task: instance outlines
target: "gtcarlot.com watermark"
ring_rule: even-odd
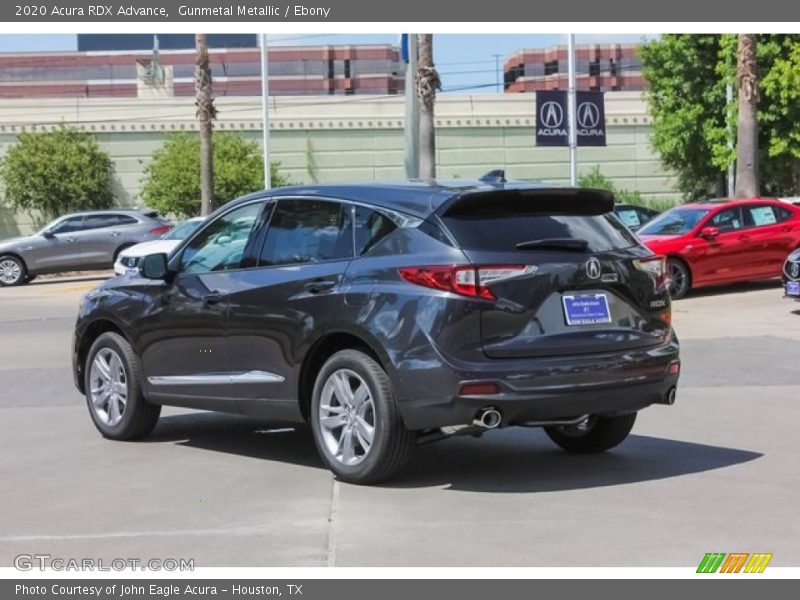
[[[49,554],[20,554],[15,557],[14,565],[17,570],[24,571],[38,570],[69,571],[93,571],[104,572],[133,570],[138,571],[194,571],[194,559],[176,558],[152,558],[148,559],[132,558],[115,558],[109,559],[87,558],[69,558],[55,557]]]

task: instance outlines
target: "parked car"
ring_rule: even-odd
[[[654,252],[667,257],[671,295],[673,299],[681,298],[692,288],[779,277],[786,255],[800,246],[800,207],[774,200],[753,198],[746,200],[717,200],[703,203],[683,205],[669,210],[647,224],[638,231],[639,238]]]
[[[323,462],[342,480],[367,484],[389,478],[406,464],[416,443],[461,433],[478,435],[490,429],[514,425],[542,427],[556,444],[573,453],[601,452],[620,444],[632,429],[638,411],[650,405],[673,403],[680,370],[678,341],[672,329],[664,259],[652,254],[613,214],[613,196],[606,191],[460,180],[452,182],[287,187],[256,193],[222,206],[171,254],[149,254],[140,263],[140,276],[106,279],[83,299],[75,330],[73,360],[75,382],[101,435],[127,441],[150,434],[164,405],[216,410],[290,423],[309,422]]]
[[[614,205],[614,211],[617,217],[632,231],[636,231],[659,214],[659,211],[649,208],[630,204],[618,203]]]
[[[168,255],[187,237],[193,232],[205,221],[205,217],[194,217],[179,224],[156,240],[140,243],[122,250],[119,254],[114,264],[114,270],[116,275],[138,274],[138,268],[141,258],[149,254],[158,253],[164,253]]]
[[[120,252],[126,248],[143,241],[155,239],[170,230],[171,226],[154,211],[144,210],[105,210],[81,212],[65,215],[55,220],[33,235],[0,241],[0,286],[10,286],[28,283],[40,274],[79,270],[94,270],[111,268]]]
[[[784,286],[785,295],[796,300],[800,300],[800,248],[789,254],[783,267],[783,274],[782,279]]]

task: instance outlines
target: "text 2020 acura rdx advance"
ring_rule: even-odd
[[[77,387],[86,395],[90,416],[104,437],[125,440],[143,437],[154,428],[162,405],[209,409],[288,422],[309,422],[323,461],[343,480],[364,483],[386,479],[404,466],[418,441],[512,425],[541,426],[558,445],[572,452],[599,452],[620,444],[631,430],[637,411],[654,403],[672,404],[680,370],[678,342],[672,330],[664,260],[651,254],[613,215],[613,197],[605,191],[457,181],[451,184],[418,182],[284,188],[252,194],[223,206],[172,253],[145,256],[138,276],[116,277],[101,284],[84,298],[75,331],[74,370]]]

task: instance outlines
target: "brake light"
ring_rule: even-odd
[[[527,274],[533,273],[537,268],[532,265],[487,265],[483,266],[433,266],[400,268],[399,273],[408,282],[430,288],[454,293],[470,297],[495,300],[495,296],[488,287],[490,284]]]
[[[654,256],[635,260],[632,262],[636,268],[647,273],[653,278],[656,290],[666,289],[668,283],[667,278],[666,261],[666,257],[662,256]]]
[[[172,226],[168,225],[165,225],[153,228],[149,231],[150,234],[157,235],[162,235],[168,232],[172,229]]]

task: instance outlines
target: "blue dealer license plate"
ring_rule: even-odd
[[[611,318],[607,299],[606,295],[602,293],[597,294],[565,295],[562,297],[567,325],[585,325],[607,323],[611,323]]]
[[[787,296],[791,296],[800,297],[800,281],[788,281],[785,285],[785,292]]]

